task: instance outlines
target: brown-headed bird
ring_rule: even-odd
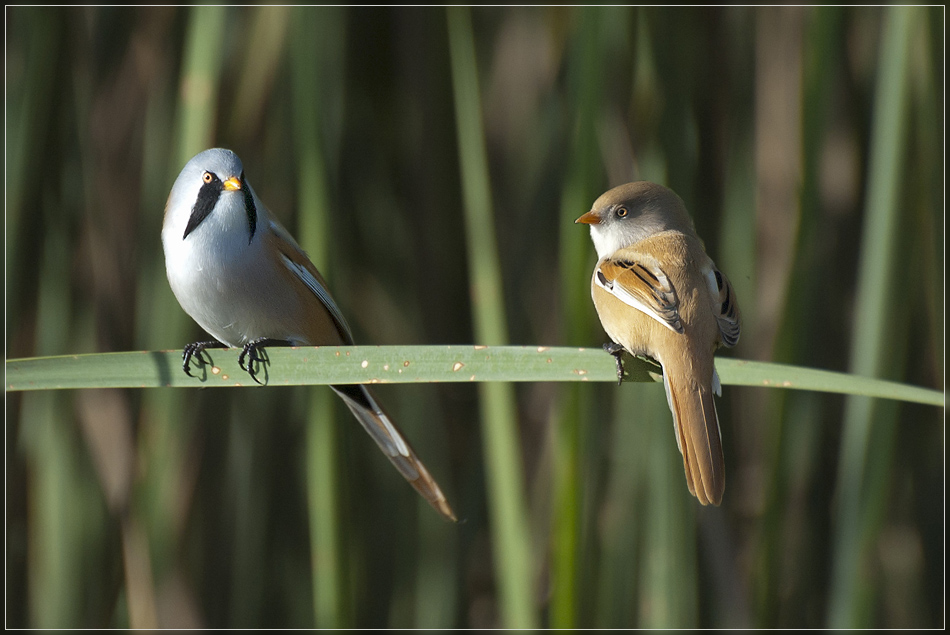
[[[591,210],[575,221],[589,225],[598,260],[592,279],[592,298],[604,329],[616,346],[605,348],[618,358],[618,376],[623,372],[619,361],[623,349],[634,355],[649,356],[661,364],[668,403],[673,416],[677,445],[683,457],[688,490],[704,505],[721,503],[725,484],[725,472],[719,425],[713,395],[722,393],[714,362],[714,351],[721,345],[732,347],[739,341],[740,316],[733,287],[707,254],[682,201],[673,191],[651,182],[639,181],[615,187],[596,199]]]

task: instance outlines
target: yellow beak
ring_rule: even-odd
[[[242,184],[239,178],[233,176],[224,181],[223,186],[225,190],[232,191],[240,191],[242,188]]]

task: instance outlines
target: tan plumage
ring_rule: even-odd
[[[195,156],[183,169],[169,194],[162,234],[169,283],[182,308],[218,341],[194,343],[185,348],[183,369],[188,373],[192,359],[200,361],[203,349],[216,346],[244,347],[240,359],[256,382],[261,347],[279,345],[353,345],[351,333],[321,274],[286,230],[270,214],[245,179],[240,159],[230,150],[210,149]],[[388,415],[381,409],[371,392],[363,385],[330,386],[399,471],[426,500],[445,517],[455,521],[455,516],[440,488]]]
[[[688,489],[703,504],[720,504],[726,482],[720,432],[712,395],[720,389],[712,355],[719,345],[733,346],[738,341],[740,322],[738,306],[730,283],[706,254],[680,198],[667,188],[648,182],[635,182],[609,190],[594,203],[592,210],[576,221],[590,225],[599,259],[592,278],[592,298],[605,331],[611,339],[632,354],[650,356],[662,365],[667,398],[673,416],[677,444],[682,454]]]

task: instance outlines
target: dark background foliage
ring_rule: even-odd
[[[203,336],[177,305],[165,281],[160,235],[165,197],[186,159],[208,146],[236,150],[257,193],[322,268],[360,344],[482,344],[471,298],[485,282],[471,265],[470,250],[488,255],[501,272],[504,338],[515,344],[599,347],[605,339],[587,294],[594,254],[586,230],[571,224],[607,188],[637,178],[665,183],[682,195],[713,258],[734,282],[743,312],[743,339],[730,355],[874,375],[937,388],[944,387],[943,8],[636,8],[628,7],[416,8],[160,7],[6,8],[6,357],[178,348]],[[326,389],[87,391],[6,395],[6,625],[31,627],[266,626],[467,627],[530,625],[598,627],[939,627],[944,625],[944,418],[936,408],[830,395],[726,386],[719,407],[729,479],[722,507],[702,508],[689,496],[660,385],[516,385],[514,393],[516,476],[498,477],[480,418],[488,397],[474,385],[385,385],[378,391],[444,488],[464,522],[445,524],[399,477]],[[468,236],[460,108],[452,81],[475,91],[487,160],[495,249]],[[517,553],[501,549],[496,493],[509,493],[527,531]],[[475,72],[464,76],[451,47],[474,37]],[[501,573],[514,560],[528,563],[520,589]]]

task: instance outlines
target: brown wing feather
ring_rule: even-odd
[[[675,289],[669,279],[656,264],[633,259],[606,259],[599,264],[595,272],[595,283],[625,303],[645,313],[677,333],[683,333],[683,326],[679,310],[679,300]]]
[[[319,271],[306,254],[282,225],[275,220],[271,220],[270,225],[271,232],[269,236],[277,250],[281,255],[288,270],[302,282],[318,299],[321,305],[325,308],[332,319],[341,339],[346,346],[354,343],[349,327],[343,315],[330,293],[326,282]],[[316,345],[324,342],[311,342]]]
[[[455,522],[456,517],[437,483],[414,452],[402,433],[378,404],[368,389],[361,385],[337,385],[331,387],[342,399],[351,412],[378,446],[409,483],[443,516]],[[325,280],[306,254],[279,223],[272,221],[270,237],[281,255],[288,270],[317,297],[321,305],[331,317],[343,343],[349,345],[354,344],[349,328],[341,312],[329,293]],[[311,342],[318,345],[323,342]]]
[[[717,269],[713,269],[712,273],[715,279],[718,293],[717,298],[718,311],[716,315],[723,345],[731,348],[737,344],[740,334],[740,313],[734,289],[727,277]]]

